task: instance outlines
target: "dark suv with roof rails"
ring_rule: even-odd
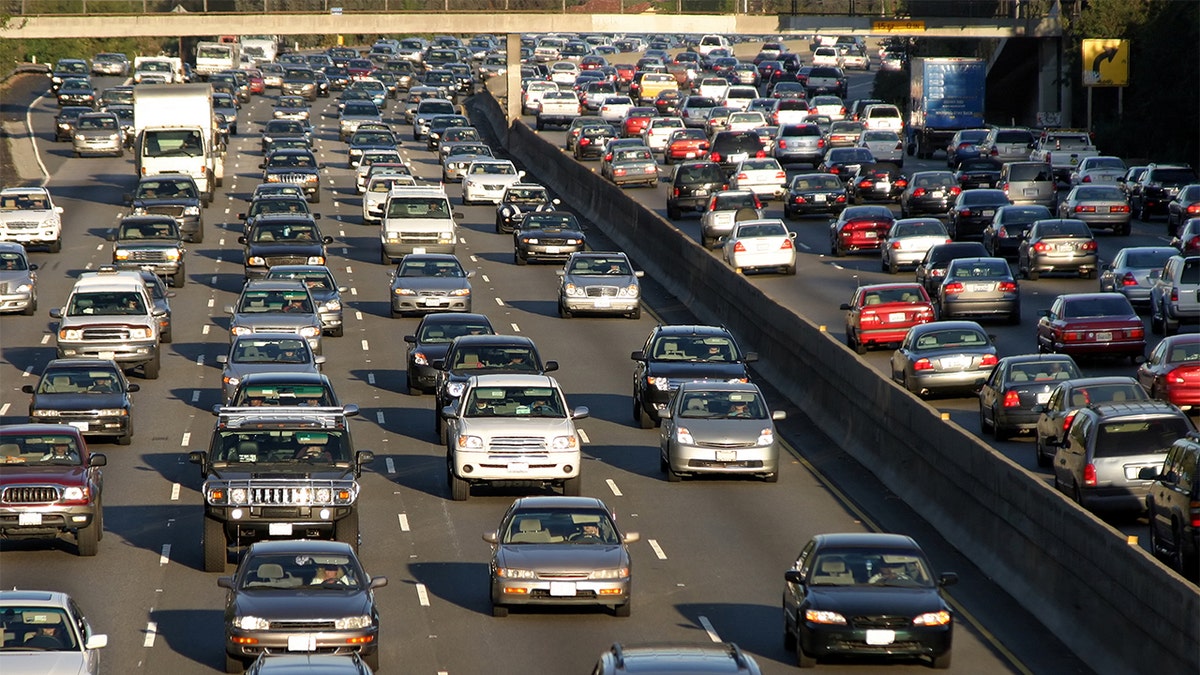
[[[1186,437],[1176,440],[1168,451],[1161,471],[1148,466],[1139,472],[1139,478],[1151,480],[1146,501],[1151,552],[1172,567],[1192,580],[1200,578],[1200,467],[1200,433],[1190,432]]]
[[[676,165],[666,203],[668,217],[673,220],[681,219],[683,211],[703,211],[714,192],[728,189],[729,182],[727,173],[714,161],[694,161]]]
[[[693,325],[660,325],[653,328],[641,350],[631,352],[631,359],[636,362],[632,408],[634,422],[642,428],[651,428],[660,424],[660,415],[666,408],[672,394],[685,381],[750,382],[747,364],[758,359],[757,352],[743,352],[732,335],[725,327]]]

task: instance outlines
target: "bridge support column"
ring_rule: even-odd
[[[1037,112],[1059,112],[1059,126],[1070,127],[1072,118],[1071,93],[1069,87],[1070,79],[1064,69],[1066,67],[1062,52],[1062,37],[1038,40]]]
[[[507,64],[506,77],[507,86],[506,97],[506,111],[509,122],[519,118],[521,113],[521,35],[517,33],[508,33],[506,41]]]

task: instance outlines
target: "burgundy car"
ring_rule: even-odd
[[[918,283],[890,283],[857,287],[850,303],[842,304],[841,309],[846,312],[845,321],[846,344],[860,354],[865,354],[869,348],[901,343],[909,329],[914,326],[934,321],[934,309],[925,289]]]
[[[830,249],[832,254],[840,257],[850,252],[861,251],[878,251],[895,220],[890,209],[886,206],[879,205],[849,206],[841,212],[837,221],[830,224]]]
[[[1147,360],[1139,368],[1136,374],[1138,381],[1151,397],[1167,401],[1185,410],[1200,406],[1200,334],[1191,333],[1174,335],[1163,339],[1154,349]]]
[[[1044,311],[1036,326],[1036,340],[1039,353],[1063,353],[1075,356],[1105,356],[1126,357],[1134,362],[1145,353],[1145,325],[1126,297],[1119,293],[1078,293],[1059,295],[1050,308]]]

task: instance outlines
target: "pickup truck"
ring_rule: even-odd
[[[1085,131],[1059,130],[1044,130],[1036,142],[1030,156],[1030,161],[1041,161],[1051,165],[1055,180],[1061,184],[1069,183],[1070,175],[1084,158],[1098,156],[1099,152],[1092,142],[1090,134]]]
[[[539,132],[549,125],[568,125],[581,114],[581,105],[577,94],[571,91],[558,91],[556,92],[547,92],[542,95],[536,121],[536,127]]]
[[[822,66],[813,68],[810,72],[806,84],[807,91],[810,97],[820,94],[833,94],[844,99],[847,95],[848,81],[843,71],[839,68]]]

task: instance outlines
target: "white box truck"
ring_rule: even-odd
[[[219,42],[203,41],[197,43],[195,66],[196,73],[202,78],[207,79],[211,74],[242,67],[240,45],[236,42]]]
[[[225,147],[217,142],[217,124],[212,103],[212,88],[210,84],[144,85],[134,87],[135,151],[135,169],[139,177],[168,173],[182,173],[192,176],[207,202],[211,200],[215,190],[223,181]]]

